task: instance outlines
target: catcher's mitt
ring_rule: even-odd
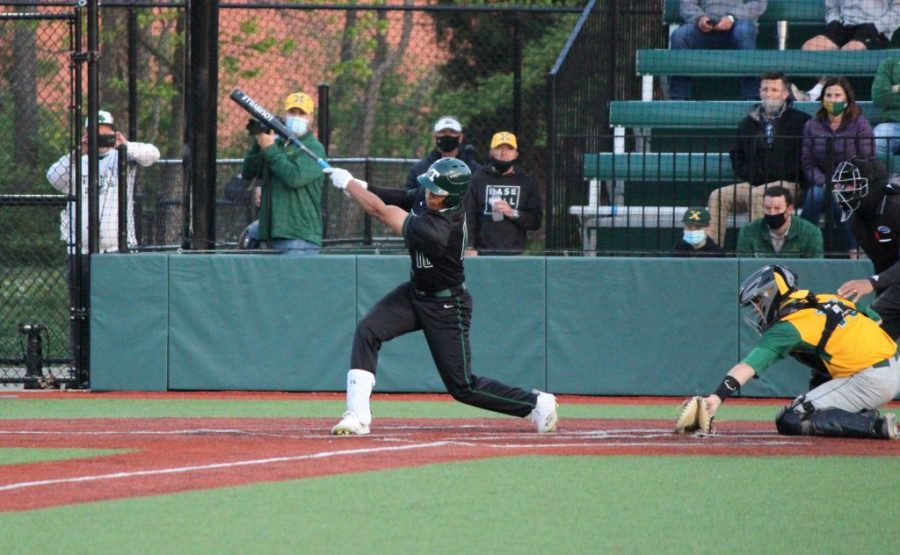
[[[709,435],[713,433],[712,426],[713,418],[710,414],[708,403],[704,397],[698,396],[694,396],[683,403],[681,411],[676,419],[675,432],[679,434],[684,434],[693,433],[699,436]]]

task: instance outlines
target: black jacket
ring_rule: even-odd
[[[804,125],[811,116],[805,112],[792,108],[789,100],[775,123],[774,139],[771,147],[767,144],[765,130],[762,122],[760,105],[756,105],[738,126],[738,137],[736,145],[730,151],[733,170],[736,176],[753,185],[759,185],[781,180],[795,182],[805,188],[805,179],[803,175],[801,161],[801,148]]]
[[[408,190],[415,189],[420,186],[417,180],[418,176],[425,173],[433,163],[442,158],[442,154],[438,149],[433,149],[426,157],[415,163],[409,172],[404,186]],[[470,145],[462,144],[456,158],[466,163],[473,175],[481,166],[475,158],[475,150]]]
[[[469,194],[466,197],[465,202],[468,230],[468,245],[485,255],[510,255],[521,254],[525,249],[527,242],[527,231],[540,229],[543,212],[540,194],[534,179],[518,166],[514,166],[512,173],[501,175],[489,164],[475,172]],[[489,199],[493,196],[499,196],[519,212],[519,217],[514,219],[506,217],[500,222],[493,222]]]
[[[703,247],[696,249],[688,243],[682,240],[675,244],[672,251],[672,255],[676,257],[724,257],[725,254],[723,250],[714,240],[707,236],[706,241]]]
[[[850,230],[872,263],[878,278],[876,285],[876,290],[882,290],[892,285],[900,283],[900,240],[897,236],[900,231],[900,196],[893,185],[889,187],[886,169],[877,160],[857,157],[851,160],[868,180],[868,194],[860,200],[859,206],[853,213],[849,221]]]

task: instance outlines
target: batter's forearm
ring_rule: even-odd
[[[399,207],[387,205],[376,195],[364,188],[354,179],[347,184],[346,190],[365,212],[376,218],[381,222],[386,225],[396,233],[400,234],[402,230],[402,225],[407,213]]]

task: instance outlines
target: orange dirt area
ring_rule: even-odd
[[[900,442],[779,436],[768,422],[722,422],[714,436],[703,438],[673,435],[670,421],[651,420],[631,421],[592,419],[564,419],[557,434],[537,435],[528,421],[516,419],[379,419],[368,437],[333,437],[327,432],[334,419],[294,419],[162,418],[148,419],[0,420],[0,443],[3,447],[128,449],[129,453],[69,460],[0,466],[0,511],[16,511],[78,503],[348,473],[504,456],[533,455],[590,455],[835,456],[900,456]]]

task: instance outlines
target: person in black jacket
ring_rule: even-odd
[[[475,151],[472,146],[464,143],[464,136],[460,122],[452,116],[441,116],[434,125],[434,139],[436,147],[410,169],[405,184],[407,190],[417,189],[420,185],[417,180],[418,176],[424,174],[433,163],[443,158],[455,158],[464,162],[469,168],[473,175],[481,167],[475,158]]]
[[[524,251],[527,243],[527,232],[540,229],[543,212],[540,194],[534,179],[515,163],[519,155],[516,136],[510,132],[501,131],[493,135],[490,146],[490,162],[475,172],[470,192],[465,203],[468,231],[468,244],[467,255],[518,255]]]
[[[682,239],[674,245],[672,255],[678,257],[701,257],[705,256],[718,257],[723,257],[724,253],[721,247],[708,236],[710,215],[706,207],[691,207],[686,210],[682,220],[684,227]]]
[[[730,152],[733,171],[743,182],[716,189],[710,195],[708,204],[711,217],[710,237],[718,244],[723,244],[727,219],[730,213],[748,213],[751,221],[762,216],[764,194],[767,187],[778,185],[786,188],[797,198],[804,181],[800,157],[803,128],[810,115],[793,107],[789,97],[790,86],[783,73],[768,73],[761,76],[760,94],[761,102],[753,107],[739,125],[737,142]]]
[[[855,302],[861,297],[874,291],[878,296],[870,306],[882,317],[882,327],[895,341],[900,335],[900,242],[896,236],[900,231],[900,185],[888,183],[888,172],[879,159],[865,157],[855,157],[839,164],[833,175],[833,194],[842,211],[842,222],[847,222],[854,236],[874,266],[875,273],[867,278],[849,280],[838,288],[837,293]]]

